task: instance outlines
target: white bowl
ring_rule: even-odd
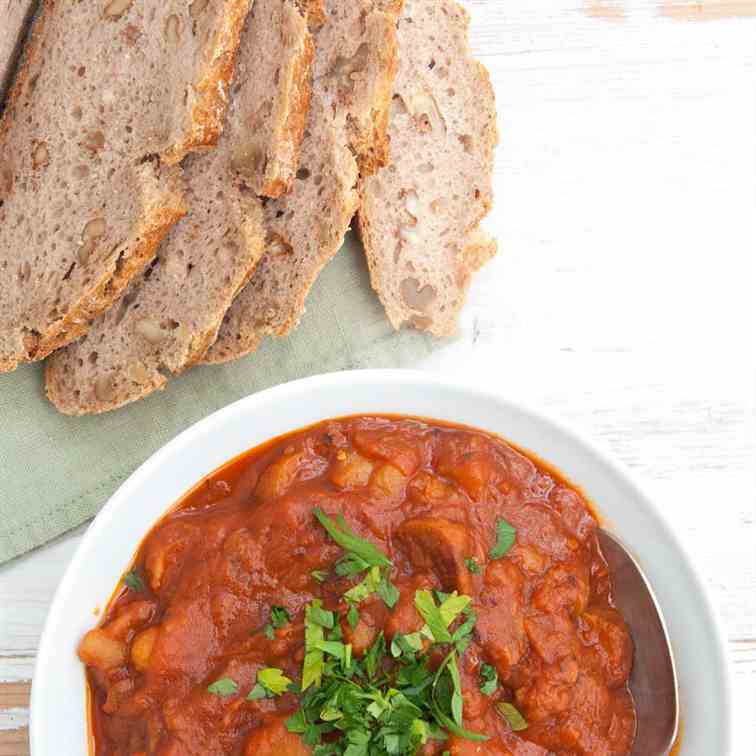
[[[461,423],[493,432],[546,460],[582,488],[603,517],[605,526],[619,535],[634,553],[651,580],[667,622],[674,649],[680,682],[683,733],[682,756],[726,756],[731,753],[732,725],[731,684],[724,640],[704,584],[661,513],[620,464],[602,449],[565,426],[498,394],[416,372],[379,370],[329,374],[289,383],[248,397],[195,424],[155,454],[120,487],[91,525],[61,582],[49,613],[38,653],[32,695],[30,732],[32,756],[80,756],[87,753],[87,721],[85,707],[85,677],[75,652],[80,638],[96,622],[95,611],[104,607],[142,539],[158,519],[200,479],[240,453],[271,438],[327,418],[364,413],[407,414]]]

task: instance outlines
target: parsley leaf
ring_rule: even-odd
[[[415,605],[428,626],[434,640],[439,643],[451,642],[451,636],[430,591],[424,590],[417,590],[415,596]]]
[[[340,641],[328,641],[325,640],[315,643],[315,648],[339,660],[343,669],[348,669],[351,665],[351,656],[352,648],[351,644],[345,644]]]
[[[321,570],[314,570],[309,574],[320,584],[324,583],[328,575],[327,571]]]
[[[491,559],[501,559],[512,547],[516,540],[516,529],[504,519],[499,519],[497,523],[497,538],[496,543],[489,555]]]
[[[496,690],[498,686],[498,674],[496,669],[491,665],[483,663],[480,668],[480,675],[482,682],[480,686],[480,689],[483,694],[490,697]]]
[[[384,575],[379,582],[377,589],[377,593],[389,609],[393,609],[396,605],[400,597],[400,592],[389,580],[388,576]]]
[[[341,514],[338,518],[338,524],[326,515],[320,508],[316,507],[314,511],[315,516],[334,541],[346,551],[358,557],[370,566],[391,567],[392,563],[385,554],[372,543],[360,537],[349,528]]]
[[[283,607],[273,605],[271,609],[271,615],[270,622],[264,626],[264,631],[266,636],[269,640],[273,640],[275,637],[275,629],[279,629],[289,623],[291,618],[288,611]]]
[[[347,577],[355,575],[370,569],[371,565],[365,560],[353,553],[346,553],[337,563],[335,567],[336,574],[342,577]]]
[[[145,592],[145,585],[142,579],[136,571],[130,571],[124,575],[123,581],[130,590],[134,592]]]
[[[468,604],[463,613],[465,617],[465,621],[456,629],[452,637],[454,643],[459,655],[463,654],[472,639],[472,631],[477,621],[477,615]]]
[[[416,653],[422,650],[423,644],[422,638],[419,632],[409,634],[405,634],[397,633],[394,637],[391,644],[391,653],[394,658],[404,657],[408,660],[413,661],[415,660]]]
[[[359,622],[359,612],[356,607],[357,606],[352,605],[349,609],[347,615],[347,620],[352,630],[356,629]]]
[[[296,713],[287,719],[286,723],[286,727],[289,732],[301,734],[305,732],[307,725],[303,709],[299,709]]]
[[[512,703],[502,702],[497,705],[497,707],[507,720],[512,730],[516,732],[521,731],[528,728],[528,722],[515,706]]]
[[[334,626],[334,612],[322,609],[322,601],[316,600],[309,605],[309,620],[313,623],[327,629],[332,629]]]
[[[443,600],[444,601],[439,608],[439,612],[447,627],[448,628],[457,616],[464,611],[471,601],[470,597],[463,595],[459,595],[455,592]]]
[[[364,664],[368,677],[372,680],[375,676],[386,654],[386,646],[383,631],[381,631],[366,652],[364,658]]]
[[[481,573],[481,567],[477,561],[474,557],[470,557],[465,560],[465,564],[468,570],[472,574],[477,575]]]
[[[246,700],[251,701],[259,700],[268,697],[268,693],[264,687],[258,682],[254,686],[246,697]]]
[[[227,678],[221,678],[208,686],[207,690],[209,693],[223,697],[227,697],[235,694],[238,690],[238,684],[233,679],[225,677]]]
[[[305,652],[301,688],[304,693],[311,685],[320,686],[324,668],[324,652],[315,646],[324,639],[323,626],[315,620],[313,615],[318,612],[322,612],[322,602],[316,598],[305,609]]]
[[[381,580],[380,567],[373,567],[362,581],[349,590],[344,594],[344,598],[348,601],[356,604],[361,602],[376,591]]]
[[[432,639],[437,643],[452,643],[452,637],[448,628],[457,616],[464,611],[471,599],[467,596],[460,596],[455,593],[448,596],[442,601],[441,606],[437,607],[431,592],[424,590],[417,590],[415,596],[415,605],[428,626]]]
[[[469,740],[480,741],[488,740],[487,736],[469,731],[462,726],[463,718],[463,701],[461,687],[461,681],[457,664],[457,652],[453,649],[442,662],[434,677],[431,702],[436,720],[444,727],[454,734]]]
[[[288,691],[293,682],[292,680],[285,676],[281,670],[277,668],[265,668],[258,671],[257,676],[257,682],[263,686],[268,691],[274,695],[281,695]]]

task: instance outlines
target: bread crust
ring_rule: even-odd
[[[161,159],[169,165],[177,164],[189,153],[213,147],[217,142],[223,130],[229,99],[230,84],[233,77],[242,29],[254,0],[227,0],[223,17],[216,31],[216,43],[214,51],[202,77],[196,86],[197,98],[192,109],[189,131],[182,142],[163,152]]]
[[[129,255],[119,259],[111,271],[104,274],[94,288],[73,305],[72,311],[41,339],[34,355],[34,360],[41,360],[57,349],[81,336],[89,327],[91,321],[111,306],[120,296],[133,277],[141,273],[147,264],[154,256],[156,250],[173,225],[181,219],[187,212],[183,194],[179,187],[181,181],[179,172],[174,170],[171,182],[173,190],[161,196],[159,203],[152,205],[133,235],[134,243],[125,242],[124,246],[132,250]]]
[[[280,128],[281,141],[286,146],[282,151],[286,154],[286,158],[269,160],[258,194],[272,198],[277,198],[289,191],[298,166],[302,140],[309,112],[311,89],[310,74],[315,51],[312,38],[309,34],[304,38],[302,53],[294,58],[289,75],[291,91],[287,99],[287,106],[285,116]]]

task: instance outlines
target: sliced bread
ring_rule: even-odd
[[[37,4],[37,0],[0,0],[0,112],[2,108],[2,102],[14,68],[18,50],[26,33],[28,24]]]
[[[82,334],[92,319],[113,303],[133,276],[142,270],[173,223],[184,213],[178,167],[170,168],[190,150],[206,148],[216,141],[222,126],[238,40],[251,0],[169,0],[100,0],[74,3],[61,0],[44,0],[0,124],[0,371],[13,369],[19,362],[39,359]]]
[[[212,363],[223,362],[253,352],[266,335],[284,335],[296,326],[304,310],[305,299],[320,270],[340,248],[358,204],[356,186],[360,172],[376,168],[385,149],[385,119],[396,70],[396,15],[379,9],[377,3],[366,0],[326,0],[309,7],[316,26],[311,107],[303,140],[299,167],[291,192],[265,204],[265,220],[268,239],[264,256],[247,286],[240,292],[225,317],[216,342],[210,347],[204,361]]]
[[[290,188],[299,162],[299,153],[309,105],[311,67],[314,50],[312,39],[306,28],[302,13],[293,0],[256,0],[248,24],[249,32],[242,45],[249,51],[239,57],[234,93],[243,88],[243,96],[236,98],[232,116],[236,133],[233,157],[234,168],[254,192],[261,196],[278,197]],[[257,49],[254,55],[249,48]]]
[[[249,144],[251,113],[264,150],[275,156],[277,142],[284,145],[282,153],[298,152],[296,126],[285,129],[279,115],[307,109],[312,45],[305,21],[291,0],[255,0],[258,13],[249,17],[242,37],[237,71],[225,130],[213,153],[188,157],[184,165],[189,214],[172,229],[144,274],[134,279],[119,303],[94,321],[88,332],[78,341],[49,356],[46,373],[48,396],[58,409],[70,415],[112,410],[164,387],[169,376],[177,374],[202,357],[215,338],[222,319],[235,295],[249,278],[264,249],[265,234],[261,201],[236,173],[239,152]],[[266,173],[260,162],[249,175],[256,189]],[[294,120],[304,120],[304,112]],[[268,80],[260,79],[264,70]]]
[[[390,158],[388,168],[360,182],[359,229],[365,248],[373,286],[384,305],[391,323],[398,329],[405,322],[439,337],[454,334],[472,274],[496,253],[496,244],[478,228],[492,204],[492,179],[494,151],[498,139],[494,93],[486,69],[471,57],[468,45],[468,14],[452,0],[406,0],[398,28],[400,65],[391,107],[390,126]]]

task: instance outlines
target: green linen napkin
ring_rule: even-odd
[[[414,331],[393,331],[371,287],[361,250],[350,234],[343,249],[321,274],[307,301],[307,312],[297,330],[286,339],[267,339],[255,355],[223,366],[198,367],[169,382],[167,389],[117,411],[98,416],[75,418],[61,416],[45,398],[42,364],[27,365],[0,378],[0,564],[34,548],[93,517],[116,489],[145,459],[185,428],[214,411],[253,392],[297,378],[328,371],[368,367],[398,367],[411,365],[434,349],[432,340]]]

